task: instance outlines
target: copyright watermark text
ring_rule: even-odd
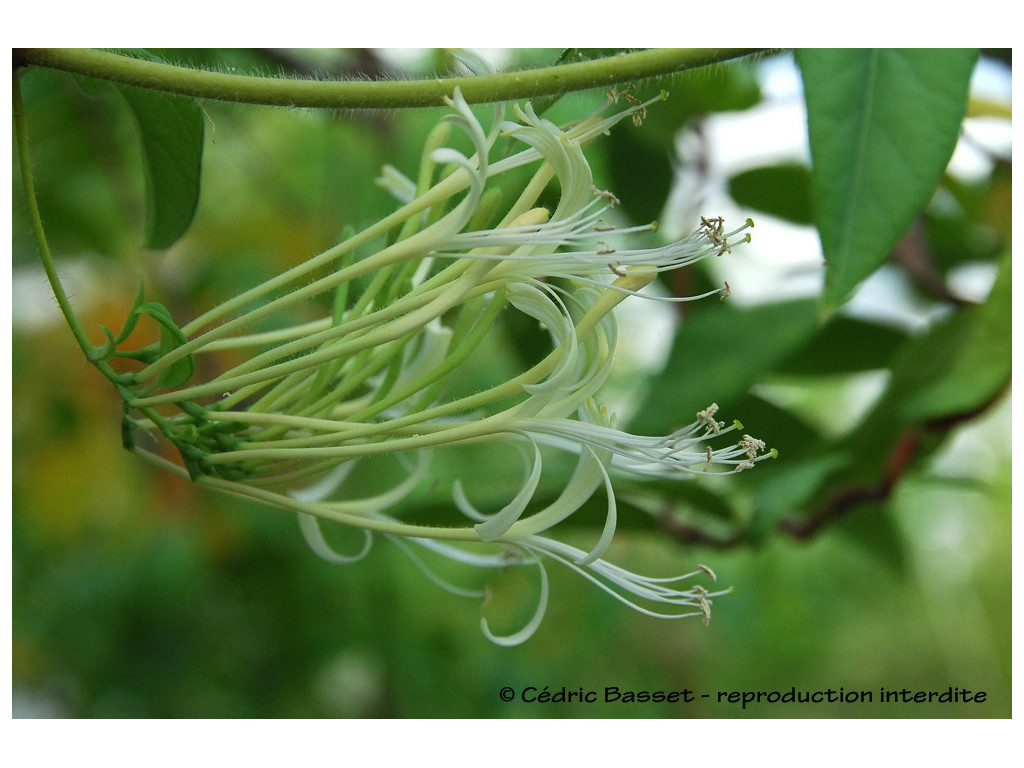
[[[646,703],[689,703],[700,701],[726,706],[738,706],[742,709],[758,705],[819,704],[960,704],[983,704],[987,699],[986,691],[950,686],[942,689],[926,690],[881,687],[877,689],[860,690],[841,687],[815,690],[791,688],[772,690],[739,690],[704,692],[687,688],[679,690],[633,690],[611,685],[600,688],[538,686],[530,685],[518,689],[511,686],[504,686],[499,691],[499,698],[506,703],[549,704],[582,703],[590,704],[611,703],[627,704]]]

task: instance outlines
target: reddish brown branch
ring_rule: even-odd
[[[797,539],[805,539],[815,534],[822,528],[840,519],[860,504],[883,501],[889,497],[898,481],[906,471],[919,447],[920,437],[916,430],[902,434],[890,454],[879,482],[871,486],[852,487],[838,490],[820,511],[808,517],[799,518],[791,517],[783,520],[779,526],[780,530]]]
[[[944,436],[958,426],[978,418],[999,402],[1009,389],[1008,381],[991,399],[976,408],[930,421],[907,429],[899,436],[891,449],[879,478],[875,483],[838,489],[812,514],[800,517],[794,516],[783,519],[779,524],[779,530],[796,539],[805,540],[817,534],[827,527],[854,511],[859,505],[884,501],[889,498],[918,455],[923,437],[932,434]],[[665,507],[657,517],[658,525],[664,532],[680,543],[726,549],[750,542],[745,531],[738,529],[727,535],[713,534],[697,525],[680,520],[669,507]]]

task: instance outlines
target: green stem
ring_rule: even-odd
[[[88,359],[92,360],[97,348],[90,342],[72,308],[69,299],[63,288],[48,246],[35,191],[28,148],[28,130],[20,84],[20,79],[16,70],[12,79],[14,121],[21,172],[21,177],[30,218],[38,250],[44,270],[60,309],[80,346]]]
[[[92,344],[76,315],[64,290],[49,248],[35,190],[29,151],[28,129],[20,83],[19,71],[15,70],[12,79],[13,111],[17,150],[28,211],[41,261],[52,291],[65,320],[86,357],[99,371],[119,388],[124,378],[102,359],[102,348]]]
[[[315,81],[249,76],[197,70],[91,49],[14,48],[15,60],[126,84],[201,98],[266,105],[333,109],[346,108],[393,108],[442,106],[442,99],[458,86],[469,103],[484,103],[556,94],[601,87],[697,68],[759,53],[764,49],[650,49],[593,60],[528,70],[480,76],[398,81]]]

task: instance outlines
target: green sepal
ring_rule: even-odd
[[[116,354],[117,342],[112,331],[107,327],[101,324],[100,329],[107,338],[107,342],[101,347],[93,347],[92,350],[88,355],[88,359],[92,362],[106,362]]]
[[[159,359],[186,343],[186,336],[174,321],[166,307],[158,302],[147,302],[138,307],[137,312],[151,317],[161,325],[161,337],[158,350]],[[173,387],[181,386],[190,379],[194,371],[194,356],[190,354],[171,364],[158,380],[158,386]]]
[[[201,451],[190,445],[178,443],[175,444],[178,449],[190,478],[193,482],[205,475],[211,474],[204,467],[204,455]]]
[[[116,338],[116,344],[120,344],[127,340],[136,327],[139,317],[139,309],[145,301],[144,283],[140,280],[138,289],[132,306],[126,318],[123,326],[120,332]]]
[[[201,436],[198,427],[194,424],[179,424],[175,430],[175,442],[180,443],[182,442],[191,445],[197,445],[200,441]]]
[[[140,279],[138,291],[120,332],[116,337],[107,326],[101,325],[101,330],[107,338],[107,343],[102,347],[96,347],[89,357],[92,362],[105,362],[117,354],[117,347],[127,340],[136,327],[139,317],[139,308],[145,302],[144,285]],[[119,356],[135,357],[134,353]]]
[[[121,432],[122,446],[127,450],[133,450],[135,446],[133,432],[133,426],[128,414],[128,410],[126,405],[121,422]]]

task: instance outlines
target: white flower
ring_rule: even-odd
[[[603,560],[617,527],[615,475],[678,478],[709,471],[738,472],[769,456],[764,443],[747,435],[730,446],[722,438],[739,427],[715,420],[717,404],[699,412],[692,423],[667,436],[638,436],[622,431],[596,400],[609,374],[616,344],[615,306],[647,285],[659,273],[730,252],[750,223],[728,233],[721,218],[706,219],[681,241],[646,250],[629,246],[629,239],[651,226],[618,228],[609,223],[615,196],[597,189],[583,147],[645,104],[606,118],[595,115],[564,129],[537,115],[530,105],[514,108],[512,122],[496,107],[493,127],[486,131],[457,90],[448,117],[429,136],[415,181],[387,166],[380,182],[404,204],[398,211],[335,247],[210,310],[174,334],[175,344],[159,348],[127,394],[126,441],[145,456],[212,488],[298,512],[303,534],[316,553],[333,562],[353,562],[368,553],[374,532],[391,538],[437,581],[458,594],[480,594],[445,582],[430,570],[416,548],[474,567],[534,566],[541,575],[541,597],[534,619],[521,631],[500,639],[484,624],[484,634],[505,645],[525,640],[538,626],[547,602],[546,562],[560,562],[644,614],[709,619],[713,594],[698,586],[676,587],[677,582],[714,574],[704,567],[675,579],[655,579],[630,573]],[[509,442],[526,449],[523,486],[498,510],[479,510],[460,481],[452,487],[452,505],[467,518],[464,527],[410,525],[393,511],[428,477],[432,451],[487,442]],[[460,397],[447,393],[450,376],[471,360],[499,316],[506,311],[523,313],[548,330],[550,346],[534,365],[505,381]],[[332,500],[362,459],[395,455],[409,467],[406,477],[390,490],[361,499]],[[602,490],[607,502],[605,524],[593,548],[584,552],[549,537],[554,529]],[[497,203],[491,187],[508,171],[533,164],[538,168],[491,229],[480,223]],[[537,497],[549,451],[573,454],[577,466],[557,496],[541,505]],[[182,384],[167,374],[200,356],[227,353],[241,357],[207,381]],[[350,555],[329,547],[319,527],[326,520],[362,530],[364,546]],[[137,430],[166,436],[180,452],[185,467],[176,466],[133,441]],[[499,136],[511,137],[525,147],[501,160],[490,158]],[[553,179],[561,192],[554,210],[537,207],[539,196]],[[446,146],[454,128],[467,136],[474,151],[470,157]],[[320,318],[296,320],[327,295],[330,306]],[[390,232],[388,242],[368,257],[354,256]],[[492,545],[497,553],[467,550]],[[269,319],[274,330],[258,330]]]

